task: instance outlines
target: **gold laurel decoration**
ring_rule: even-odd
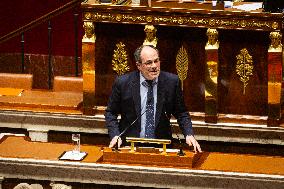
[[[252,56],[249,54],[247,49],[245,48],[241,50],[239,55],[236,56],[237,60],[236,71],[237,75],[241,76],[240,77],[240,81],[243,82],[243,94],[245,94],[245,89],[248,84],[250,74],[251,75],[253,75],[253,67],[254,69],[253,63]]]
[[[112,62],[113,70],[119,75],[121,75],[128,71],[129,71],[128,60],[127,53],[125,49],[124,50],[125,45],[121,42],[117,43],[119,44],[116,44],[117,49],[115,50],[114,51]]]
[[[185,48],[182,45],[181,48],[180,48],[176,57],[176,67],[178,76],[181,81],[181,86],[183,91],[183,81],[187,78],[188,66],[189,61],[188,56],[188,55]]]

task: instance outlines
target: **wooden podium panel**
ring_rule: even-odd
[[[179,168],[177,167],[188,168],[192,168],[201,156],[201,152],[196,154],[192,152],[187,151],[185,155],[186,156],[179,156],[178,157],[177,152],[168,152],[167,154],[157,153],[130,152],[130,149],[122,149],[119,151],[114,151],[110,148],[104,148],[103,155],[103,162],[115,163],[132,164],[157,166],[168,167],[174,167]]]

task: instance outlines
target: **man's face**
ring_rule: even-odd
[[[156,50],[150,47],[146,46],[142,49],[141,53],[141,57],[142,63],[137,63],[137,65],[138,69],[147,80],[153,80],[159,76],[160,72],[160,63],[159,56]]]

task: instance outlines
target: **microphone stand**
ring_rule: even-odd
[[[176,154],[179,156],[185,156],[185,154],[182,148],[182,143],[180,138],[178,134],[176,133],[177,138],[179,142],[179,152]],[[165,111],[165,114],[170,124],[170,125],[172,128],[173,130],[173,127],[170,121],[170,119]]]
[[[118,146],[120,135],[117,139],[114,149],[113,147],[112,150],[116,152],[120,151]]]
[[[176,154],[179,156],[185,156],[185,154],[182,148],[182,144],[181,140],[178,135],[177,133],[176,135],[179,141],[179,152]]]

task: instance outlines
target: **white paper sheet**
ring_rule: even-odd
[[[70,160],[79,161],[83,159],[87,154],[86,152],[77,152],[71,151],[67,151],[58,159],[63,160]]]

